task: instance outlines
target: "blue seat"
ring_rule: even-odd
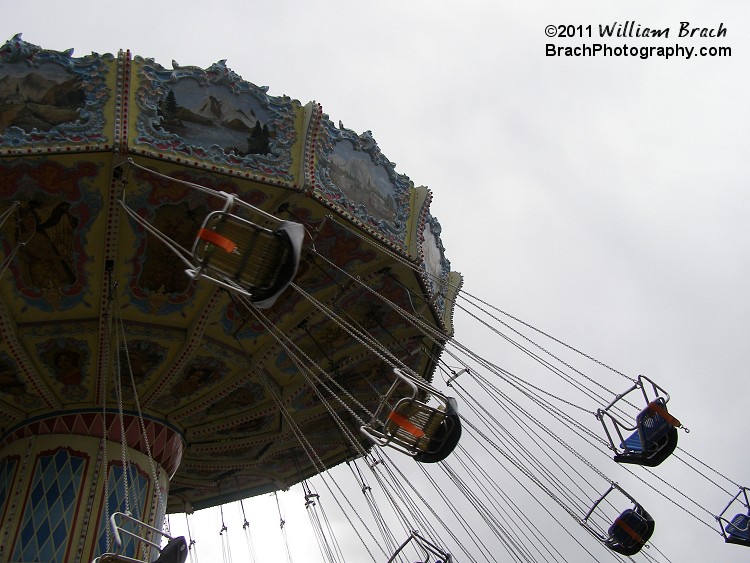
[[[615,460],[622,463],[633,463],[652,467],[658,465],[668,457],[677,446],[678,434],[674,422],[680,423],[666,412],[666,404],[663,398],[659,397],[636,416],[636,430],[621,443],[620,447],[624,451],[615,456]]]
[[[750,546],[750,515],[746,514],[737,514],[726,527],[726,542],[749,546]]]
[[[631,509],[627,509],[618,517],[610,527],[608,531],[608,538],[605,543],[610,549],[624,555],[630,556],[639,552],[652,535],[655,527],[653,519],[650,516],[640,505],[636,505],[636,507]]]

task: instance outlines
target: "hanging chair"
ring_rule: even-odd
[[[593,505],[581,523],[591,534],[611,550],[626,556],[632,556],[640,551],[653,534],[655,527],[655,521],[638,502],[620,487],[616,483],[612,483],[609,488]],[[628,498],[632,503],[632,507],[626,509],[618,516],[614,520],[605,533],[599,528],[593,525],[591,521],[591,516],[612,490],[617,490]]]
[[[304,227],[299,223],[281,220],[270,214],[241,200],[237,196],[176,179],[139,166],[129,160],[129,164],[174,182],[181,183],[220,199],[224,199],[223,209],[209,212],[195,236],[191,251],[185,249],[127,206],[124,199],[119,202],[132,219],[170,248],[187,265],[186,274],[195,279],[205,279],[246,296],[259,308],[269,308],[291,283],[297,271],[304,237]]]
[[[443,460],[453,451],[461,436],[461,425],[455,398],[445,396],[420,379],[405,374],[399,368],[394,368],[395,381],[381,401],[370,422],[361,427],[361,432],[373,442],[381,446],[390,446],[415,458],[418,462],[433,463]],[[423,401],[428,394],[433,397],[440,403],[436,408]]]
[[[391,563],[396,560],[399,555],[412,542],[414,549],[420,552],[420,559],[425,562],[430,561],[431,556],[436,557],[433,563],[452,563],[453,560],[452,555],[437,546],[424,538],[416,531],[412,531],[408,539],[399,546],[392,556],[386,563]]]
[[[675,450],[678,440],[677,428],[681,427],[681,422],[667,411],[668,394],[652,381],[640,374],[634,385],[618,396],[606,408],[597,410],[596,416],[603,426],[611,448],[615,453],[614,460],[620,463],[627,463],[653,467],[658,466]],[[615,405],[619,406],[624,397],[636,389],[640,389],[647,405],[636,417],[633,425],[626,423],[613,413]],[[647,392],[647,386],[644,382],[650,383],[651,393]]]
[[[156,550],[160,554],[152,563],[183,563],[187,560],[188,550],[186,539],[181,536],[173,537],[154,527],[140,521],[126,513],[116,512],[110,517],[110,524],[117,550],[121,550],[123,546],[121,533],[135,538],[139,542],[147,545]],[[95,559],[92,563],[142,563],[142,559],[135,559],[122,553],[106,553]],[[158,543],[144,537],[140,534],[150,532],[164,538],[168,538],[168,543],[163,547]],[[132,531],[117,523],[118,518],[132,524],[137,531]]]
[[[727,505],[723,512],[717,517],[725,542],[750,547],[750,503],[748,499],[748,488],[741,486],[738,492]],[[737,502],[741,503],[744,511],[735,515],[730,521],[724,515],[729,511],[730,507]]]

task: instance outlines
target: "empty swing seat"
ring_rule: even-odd
[[[421,463],[434,463],[445,459],[455,448],[461,436],[461,425],[455,398],[445,396],[424,382],[411,377],[396,368],[393,370],[397,378],[381,402],[370,423],[361,427],[362,433],[375,443],[381,446],[388,445],[413,457]],[[442,403],[437,407],[430,406],[420,399],[420,394],[430,393]],[[403,388],[405,383],[411,390],[411,395],[395,399]]]
[[[654,532],[655,524],[653,520],[650,516],[640,505],[636,505],[636,507],[627,509],[618,517],[610,527],[608,531],[608,537],[604,544],[614,551],[623,555],[630,556],[639,552]]]
[[[680,421],[668,412],[669,394],[650,379],[640,374],[633,385],[623,393],[618,395],[604,408],[598,409],[595,416],[601,422],[609,443],[609,447],[614,453],[614,460],[621,463],[630,463],[653,467],[659,465],[671,455],[677,446],[678,440],[678,428],[682,427]],[[647,406],[636,415],[634,425],[619,413],[626,411],[620,406],[627,395],[639,389]]]
[[[607,491],[602,494],[589,510],[581,522],[585,529],[612,551],[628,556],[632,556],[640,551],[653,534],[655,527],[655,522],[646,510],[629,494],[616,483],[612,481]],[[611,518],[607,515],[610,506],[615,506],[612,500],[603,505],[603,501],[614,491],[624,496],[632,503],[630,508],[626,509],[617,516],[606,531],[599,525],[602,516],[607,522]],[[594,520],[591,518],[596,512],[597,516]]]
[[[187,560],[188,550],[187,543],[184,537],[180,536],[171,539],[161,550],[160,554],[154,563],[183,563]],[[121,554],[107,553],[98,558],[98,563],[141,563],[141,561]]]
[[[633,463],[652,467],[660,464],[675,450],[678,440],[678,433],[676,427],[680,425],[679,421],[670,415],[667,411],[664,399],[659,397],[636,416],[636,430],[619,445],[624,450],[614,456],[615,461],[623,463]]]
[[[292,281],[296,273],[299,262],[304,231],[301,224],[280,220],[278,228],[270,229],[225,211],[215,211],[208,215],[195,240],[192,252],[194,258],[201,266],[187,272],[194,277],[205,277],[226,287],[244,292],[259,308],[269,308]]]
[[[726,526],[726,535],[725,540],[726,542],[740,545],[750,546],[750,515],[746,514],[737,514]]]
[[[414,451],[413,455],[416,460],[423,463],[434,463],[445,459],[452,451],[458,443],[461,433],[460,419],[457,410],[457,404],[454,398],[448,397],[445,406],[434,408],[415,400],[408,399],[400,401],[394,410],[389,413],[385,429],[386,434],[392,436],[395,440],[408,445]]]
[[[115,545],[119,551],[123,548],[122,534],[135,538],[138,543],[144,544],[160,553],[153,563],[184,563],[188,555],[188,547],[184,536],[173,537],[159,529],[139,521],[127,513],[115,512],[110,518],[110,523]],[[142,559],[136,559],[123,553],[111,553],[105,553],[95,559],[93,563],[142,563]],[[169,542],[162,548],[159,543],[141,535],[148,532],[159,537],[162,542],[165,537]],[[117,523],[118,519],[130,523],[135,530],[130,530]]]

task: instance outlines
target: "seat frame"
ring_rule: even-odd
[[[750,547],[750,500],[748,497],[748,487],[740,486],[739,490],[731,500],[729,501],[724,509],[716,518],[720,526],[725,542]],[[736,527],[734,522],[739,516],[746,520],[745,528],[736,528],[740,531],[748,534],[748,539],[745,539],[731,532],[728,528]],[[737,502],[741,503],[745,510],[745,513],[738,513],[730,520],[725,516],[731,507]]]
[[[623,555],[630,556],[639,552],[651,537],[655,528],[655,522],[646,510],[629,494],[616,483],[611,483],[607,491],[603,493],[580,522],[583,527],[597,539],[610,549]],[[622,494],[632,503],[631,507],[623,511],[613,522],[605,535],[591,523],[590,518],[597,508],[611,492],[615,490]],[[639,538],[632,537],[633,545],[626,545],[616,539],[612,531],[614,527],[620,524],[620,519],[629,518],[631,514],[635,514],[642,521],[646,528],[644,534],[637,534]],[[625,530],[629,536],[633,531]]]
[[[154,175],[192,188],[223,200],[223,208],[209,212],[198,231],[191,250],[184,248],[139,215],[125,203],[124,194],[119,203],[129,217],[173,251],[186,265],[186,274],[194,279],[206,279],[224,288],[244,295],[259,308],[270,308],[283,291],[291,284],[298,268],[305,231],[302,225],[295,222],[282,220],[263,210],[241,200],[238,196],[168,176],[136,164],[132,159],[127,159],[128,164]],[[286,260],[280,267],[285,271],[283,277],[270,287],[257,290],[253,287],[245,287],[233,279],[232,275],[212,266],[210,256],[215,250],[206,251],[205,246],[212,243],[222,248],[219,252],[232,253],[232,249],[224,247],[217,241],[224,238],[215,232],[213,237],[202,236],[203,231],[212,231],[211,226],[218,220],[219,224],[226,217],[256,232],[280,237],[285,241],[288,250]],[[252,254],[246,258],[248,263],[252,261]],[[228,244],[233,241],[223,240]]]
[[[391,563],[395,561],[399,555],[412,541],[418,545],[415,549],[421,549],[427,557],[430,555],[441,558],[442,563],[452,563],[453,561],[452,555],[421,536],[416,530],[413,530],[410,535],[396,550],[391,557],[386,563]]]
[[[634,384],[622,394],[617,395],[613,401],[603,409],[598,409],[594,416],[601,422],[609,443],[609,447],[614,453],[614,460],[620,463],[629,463],[653,467],[663,462],[676,448],[678,440],[677,428],[681,426],[681,422],[667,412],[667,404],[670,398],[667,392],[646,376],[639,375]],[[613,412],[615,406],[625,397],[639,388],[647,406],[636,417],[634,426],[626,422]],[[665,426],[662,433],[655,438],[646,434],[644,427],[649,421],[658,421],[660,418]],[[629,447],[627,442],[637,435],[641,446],[640,450]]]
[[[361,432],[374,443],[380,446],[388,446],[413,457],[418,461],[424,463],[434,463],[447,457],[455,447],[461,434],[461,427],[455,399],[442,394],[426,382],[414,376],[408,375],[398,368],[393,368],[396,379],[381,400],[369,423],[360,427]],[[428,396],[432,396],[440,403],[437,408],[429,405],[423,400]],[[405,386],[411,393],[396,399],[396,393]]]
[[[166,547],[162,547],[157,543],[130,530],[117,523],[117,518],[130,522],[142,530],[149,531],[163,538],[168,538],[168,543],[181,538],[172,536],[161,530],[138,520],[128,513],[116,512],[111,515],[109,522],[115,544],[118,549],[123,548],[122,534],[128,535],[134,538],[139,542],[157,550],[161,554]],[[94,559],[92,563],[143,563],[143,559],[135,559],[129,556],[123,554],[112,552],[107,552]],[[187,558],[187,549],[182,562]]]

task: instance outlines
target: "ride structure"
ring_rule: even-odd
[[[669,560],[657,546],[664,498],[679,512],[662,521],[685,530],[685,516],[731,543],[748,546],[748,490],[676,445],[680,422],[667,409],[669,394],[649,377],[628,375],[466,291],[444,254],[440,225],[430,212],[431,193],[397,172],[368,132],[360,135],[332,123],[317,103],[302,104],[244,81],[221,61],[206,69],[172,63],[171,68],[128,53],[81,56],[39,48],[16,36],[0,48],[0,503],[0,561],[120,562],[197,563],[196,540],[171,533],[168,515],[219,506],[223,561],[232,561],[223,504],[239,501],[251,561],[255,561],[242,499],[273,492],[288,560],[292,558],[278,491],[300,486],[323,561],[351,561],[335,538],[321,498],[334,498],[359,550],[355,560],[448,562],[457,560],[578,561],[606,556]],[[719,496],[696,501],[699,490],[670,483],[678,462],[719,490]],[[478,336],[469,347],[453,335],[453,308]],[[629,387],[623,394],[611,391],[612,378]],[[659,374],[666,387],[676,386],[675,374]],[[705,506],[726,503],[720,515]]]
[[[243,80],[221,61],[206,69],[172,63],[171,69],[123,50],[115,56],[51,51],[23,41],[19,34],[0,48],[0,238],[3,251],[0,280],[0,560],[89,561],[114,549],[113,515],[120,513],[158,530],[166,513],[190,511],[281,489],[367,452],[373,444],[360,430],[381,406],[396,369],[419,387],[409,400],[425,403],[443,343],[452,335],[452,307],[461,282],[445,257],[440,226],[429,210],[431,193],[395,171],[368,131],[360,135],[332,123],[318,103],[301,104]],[[120,554],[127,559],[148,557],[140,543],[124,535]]]

